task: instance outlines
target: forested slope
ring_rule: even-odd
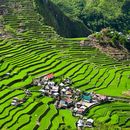
[[[67,16],[60,10],[58,6],[55,5],[55,4],[48,0],[49,1],[38,0],[36,1],[37,5],[37,9],[39,13],[43,16],[46,24],[54,27],[54,28],[57,32],[58,33],[62,36],[67,37],[84,37],[89,35],[90,33],[91,35],[91,30],[87,28],[83,22],[77,19],[78,20],[73,20],[72,18]]]
[[[70,1],[66,0],[62,1],[63,0],[52,0],[54,3],[58,5],[58,6],[67,16],[72,17],[74,18],[72,19],[79,19],[84,22],[85,25],[94,31],[100,31],[102,28],[107,27],[111,27],[117,30],[118,31],[124,32],[128,32],[130,29],[130,0],[68,0]]]

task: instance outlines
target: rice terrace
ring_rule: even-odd
[[[123,25],[129,25],[130,21],[129,17],[125,24],[118,23],[125,30],[121,31],[115,28],[110,24],[105,24],[100,31],[95,30],[92,28],[77,20],[71,20],[70,16],[65,14],[53,0],[0,0],[0,130],[130,130],[130,59],[129,54],[130,46],[130,27],[124,27]],[[125,0],[128,2],[126,7],[130,7],[129,0]]]

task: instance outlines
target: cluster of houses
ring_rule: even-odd
[[[26,98],[18,99],[20,98],[14,97],[12,100],[11,105],[14,106],[18,106],[22,104],[26,101]]]
[[[84,115],[86,112],[87,109],[88,111],[88,108],[93,107],[91,106],[96,105],[102,102],[104,102],[108,101],[108,98],[105,96],[98,94],[97,94],[93,92],[91,93],[87,92],[83,92],[80,96],[80,100],[79,100],[76,102],[75,103],[73,111],[73,114],[76,116]]]
[[[97,94],[93,92],[83,92],[78,89],[71,88],[70,86],[72,83],[70,79],[71,78],[65,78],[64,80],[57,84],[57,83],[53,81],[54,75],[55,74],[47,74],[49,75],[45,75],[35,79],[34,78],[33,85],[37,86],[41,86],[40,93],[44,96],[48,96],[52,97],[56,99],[55,101],[55,105],[57,109],[61,109],[59,108],[66,109],[70,109],[72,112],[74,116],[76,116],[80,117],[84,115],[88,109],[94,105],[99,104],[99,103],[108,101],[108,97],[103,95]],[[93,121],[92,119],[79,119],[79,121],[77,123],[77,127],[92,127]]]
[[[27,89],[24,90],[26,96],[24,98],[20,99],[18,97],[14,97],[12,100],[11,105],[14,106],[19,106],[23,104],[27,99],[26,97],[29,96],[31,96],[31,91]]]
[[[97,94],[93,92],[83,92],[78,89],[72,88],[70,86],[72,83],[73,82],[69,79],[71,78],[66,78],[61,82],[59,83],[53,82],[54,74],[50,73],[52,74],[45,75],[34,79],[32,85],[41,87],[39,91],[43,96],[49,96],[54,98],[55,100],[55,105],[57,109],[68,109],[72,111],[73,115],[79,117],[79,119],[76,124],[78,129],[81,130],[85,127],[92,127],[94,122],[93,119],[87,119],[84,115],[87,111],[90,108],[94,105],[100,104],[100,103],[108,101],[109,99],[108,97],[103,95]],[[24,91],[26,95],[24,98],[20,99],[16,97],[13,98],[11,104],[13,106],[18,106],[22,104],[27,100],[26,96],[31,96],[31,91],[27,89],[24,90]]]
[[[87,119],[86,117],[82,117],[84,118],[80,118],[77,122],[76,124],[78,129],[79,130],[81,130],[85,127],[89,127],[89,128],[93,127],[94,120],[92,119]]]

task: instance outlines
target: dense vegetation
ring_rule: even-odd
[[[52,27],[46,25],[46,18],[39,14],[37,10],[38,5],[32,0],[6,0],[0,1],[0,5],[3,9],[0,21],[0,130],[43,130],[50,129],[48,130],[64,129],[69,130],[76,129],[76,124],[77,118],[75,118],[69,110],[59,110],[55,107],[53,98],[42,96],[39,92],[39,87],[30,85],[34,79],[39,76],[50,73],[54,73],[55,79],[58,83],[62,77],[70,77],[73,83],[71,87],[86,91],[94,91],[106,95],[111,96],[124,97],[128,99],[130,86],[130,60],[119,62],[106,55],[95,48],[86,46],[84,47],[80,46],[79,42],[85,38],[69,38],[69,39],[61,37],[56,33]],[[120,101],[109,104],[103,104],[95,107],[90,110],[90,113],[86,113],[86,117],[92,117],[95,121],[94,123],[95,129],[100,127],[100,129],[109,128],[121,128],[126,129],[130,127],[129,116],[129,104],[125,102]],[[23,98],[25,97],[24,89],[29,89],[32,93],[22,105],[16,107],[11,105],[12,100],[14,97]],[[124,95],[124,91],[128,93],[128,96]],[[104,126],[100,123],[104,121]],[[36,124],[39,120],[40,125]]]
[[[57,6],[50,1],[37,0],[36,3],[37,1],[37,9],[40,14],[44,17],[44,20],[46,24],[54,27],[57,32],[58,33],[62,36],[67,37],[79,37],[88,36],[91,32],[82,22],[78,20],[74,20],[70,18],[65,15],[64,14]]]
[[[116,59],[120,61],[121,60],[126,60],[130,59],[129,55],[130,47],[130,36],[129,34],[127,35],[122,34],[124,33],[118,32],[110,28],[105,28],[103,29],[99,32],[94,33],[90,35],[84,40],[83,39],[80,43],[80,46],[90,46],[98,49],[102,52],[105,53],[111,57]]]
[[[53,2],[57,4],[60,9],[68,16],[73,18],[74,19],[79,19],[84,22],[84,24],[92,30],[95,31],[100,31],[102,28],[107,27],[111,27],[117,30],[118,31],[124,32],[128,32],[129,29],[130,31],[130,1],[128,0],[68,0],[52,0]]]

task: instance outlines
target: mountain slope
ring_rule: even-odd
[[[92,32],[79,20],[75,20],[75,21],[70,18],[66,16],[60,11],[58,7],[48,0],[49,1],[37,0],[36,1],[39,13],[43,16],[47,25],[53,26],[58,33],[62,36],[67,37],[79,37],[87,36]]]
[[[62,1],[63,0],[52,0],[53,2],[57,4],[60,9],[67,15],[70,17],[72,17],[75,19],[79,19],[83,21],[85,25],[94,31],[100,31],[102,28],[107,27],[111,27],[117,30],[117,31],[126,32],[129,30],[130,30],[130,1],[128,0],[69,0],[71,1],[66,0]],[[75,12],[77,13],[74,13]]]

